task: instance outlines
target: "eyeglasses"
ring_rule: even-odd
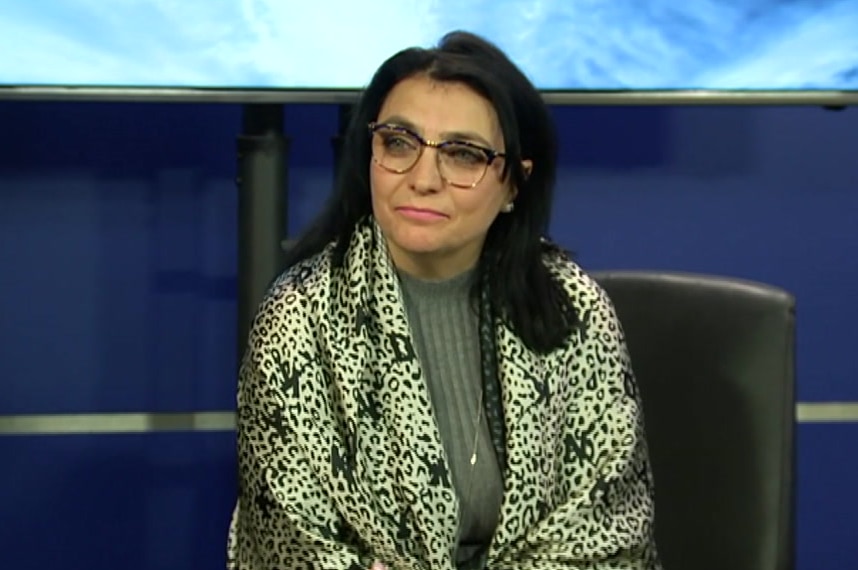
[[[426,147],[436,148],[437,167],[443,180],[453,186],[468,189],[474,188],[484,177],[489,166],[499,157],[503,158],[506,154],[466,141],[451,140],[438,142],[425,139],[408,128],[393,124],[380,124],[373,122],[368,125],[372,139],[372,157],[377,164],[390,172],[401,174],[409,171],[417,163]]]

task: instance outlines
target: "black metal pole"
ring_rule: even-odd
[[[286,218],[288,202],[286,186],[288,141],[283,134],[284,107],[279,104],[248,104],[243,106],[243,131],[237,138],[238,175],[236,180],[238,189],[238,355],[239,362],[246,348],[248,332],[258,306],[270,284],[279,273],[282,257],[280,244],[287,231]]]
[[[348,127],[353,109],[353,105],[349,104],[341,104],[338,108],[338,133],[332,139],[334,163],[334,170],[335,180],[338,175],[341,160],[344,137]]]

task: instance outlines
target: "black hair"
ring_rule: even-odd
[[[495,109],[503,135],[506,155],[502,175],[518,190],[513,211],[499,215],[489,229],[478,264],[475,297],[481,283],[488,283],[492,310],[504,320],[527,347],[539,353],[545,353],[565,343],[578,319],[571,301],[545,264],[545,255],[564,255],[561,249],[545,238],[550,220],[557,159],[557,139],[550,113],[540,94],[529,80],[497,46],[469,32],[456,31],[445,35],[434,49],[411,48],[400,51],[384,62],[376,72],[352,112],[344,138],[334,191],[322,213],[297,241],[287,254],[287,266],[315,255],[331,242],[335,242],[333,266],[341,267],[352,235],[358,225],[373,213],[369,177],[371,145],[367,124],[376,120],[388,93],[402,80],[422,74],[436,81],[463,83],[487,99]],[[524,158],[532,161],[532,170],[528,174],[521,163]]]

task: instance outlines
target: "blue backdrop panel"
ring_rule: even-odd
[[[232,409],[235,383],[235,137],[240,127],[240,109],[236,106],[1,103],[0,115],[6,134],[0,143],[0,414]],[[553,237],[576,251],[585,268],[652,267],[730,274],[771,282],[796,292],[799,305],[798,390],[803,400],[858,400],[858,365],[854,359],[858,236],[853,220],[858,210],[858,113],[805,108],[557,108],[562,147]],[[91,562],[90,568],[136,567],[125,561],[143,560],[137,568],[186,568],[190,552],[221,566],[223,513],[233,498],[233,454],[229,437],[166,435],[0,439],[0,451],[7,460],[0,498],[16,524],[2,526],[3,549],[14,554],[10,566],[33,559],[43,568],[60,559]],[[799,539],[800,569],[854,566],[852,542],[858,530],[853,512],[858,499],[851,477],[856,430],[851,426],[801,426]],[[330,189],[336,108],[321,106],[287,107],[287,133],[292,139],[289,221],[294,231],[306,225]],[[208,496],[212,509],[191,502],[192,492]],[[105,556],[88,559],[90,545],[98,543]],[[146,523],[169,511],[165,526]],[[124,513],[127,523],[107,523]]]
[[[858,424],[806,424],[798,427],[798,457],[797,570],[834,569],[858,568],[858,548],[855,543],[858,536],[858,493],[855,489],[855,474],[858,468]]]
[[[0,106],[0,118],[10,136],[0,139],[0,258],[0,286],[4,315],[0,322],[0,372],[6,397],[0,399],[0,413],[41,413],[139,410],[158,411],[231,408],[234,401],[235,347],[236,237],[235,138],[240,122],[239,108],[229,106],[45,104],[6,103]]]
[[[576,250],[587,268],[658,268],[710,272],[756,279],[784,287],[798,296],[798,369],[799,397],[804,400],[858,400],[858,361],[850,356],[858,339],[853,323],[858,322],[858,303],[854,303],[854,291],[858,290],[858,230],[855,225],[858,199],[858,109],[830,113],[816,108],[650,108],[594,109],[556,108],[563,144],[553,231],[556,238]]]
[[[172,570],[224,568],[227,529],[235,495],[234,433],[215,433],[0,437],[0,454],[6,459],[0,474],[3,508],[3,523],[0,527],[0,549],[3,553],[3,567],[24,570],[55,568],[102,570]]]

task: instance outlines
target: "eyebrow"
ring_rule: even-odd
[[[449,131],[440,133],[441,141],[451,141],[449,140],[476,142],[490,149],[495,147],[481,135],[477,133],[469,131]],[[420,133],[421,129],[416,124],[401,116],[397,115],[393,115],[383,120],[379,120],[379,123],[389,124],[393,124],[404,127],[415,132]]]

